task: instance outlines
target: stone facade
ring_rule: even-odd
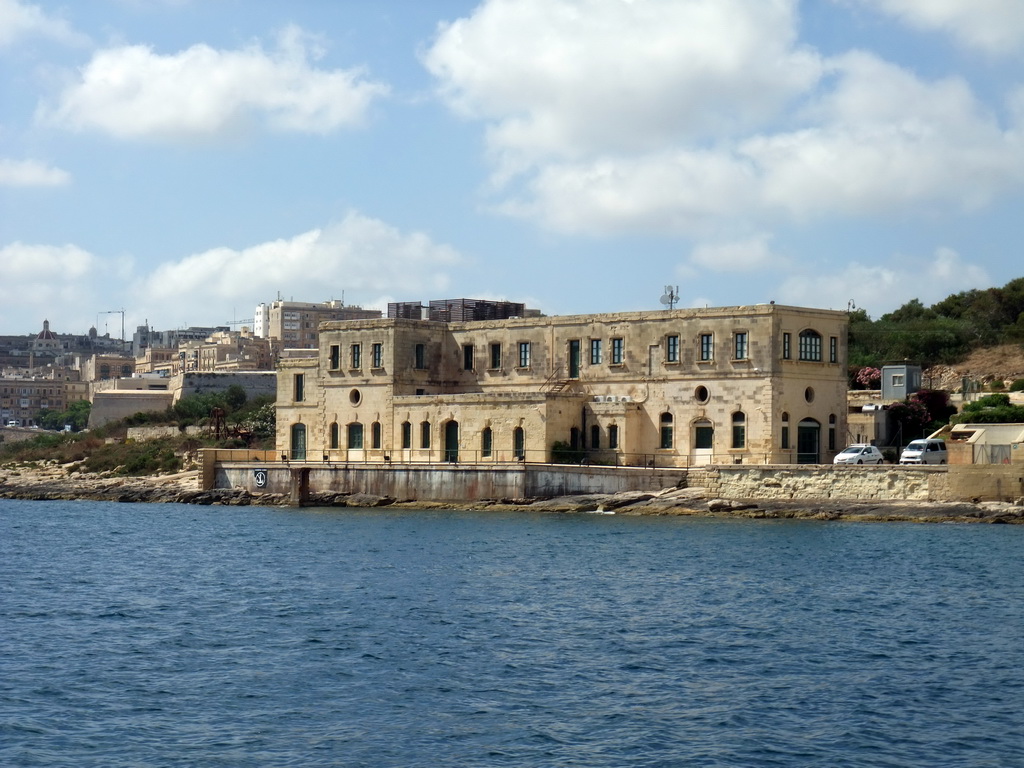
[[[717,463],[829,463],[846,436],[846,362],[847,312],[768,305],[742,307],[528,318],[456,323],[395,319],[337,322],[320,325],[318,357],[281,361],[278,368],[277,449],[295,460],[423,462],[550,462],[555,443],[565,443],[572,456],[596,464],[677,467]]]

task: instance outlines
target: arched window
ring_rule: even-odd
[[[671,449],[673,446],[673,417],[671,413],[666,412],[661,414],[660,419],[660,449]]]
[[[573,426],[570,431],[570,449],[575,451],[581,449],[581,437],[580,428]]]
[[[525,460],[525,434],[522,427],[516,427],[513,432],[513,449],[515,460]]]
[[[372,449],[377,450],[381,449],[382,445],[382,428],[380,422],[374,421],[371,426],[371,441]]]
[[[595,450],[600,449],[600,427],[596,424],[591,426],[590,443],[590,449]]]
[[[121,378],[130,378],[132,375],[132,371],[131,366],[127,365],[122,365],[121,372]]]
[[[107,364],[102,364],[100,367],[100,380],[106,380],[110,378],[110,366]]]
[[[493,436],[492,429],[488,426],[483,429],[481,435],[481,458],[488,458],[492,456],[493,444]]]
[[[745,413],[738,411],[732,415],[732,449],[739,449],[745,448],[746,444],[745,427]]]
[[[294,460],[305,460],[306,456],[306,427],[303,423],[292,424],[290,438],[290,457]]]
[[[357,422],[351,423],[347,426],[347,447],[351,450],[361,450],[363,447],[363,425]]]
[[[828,441],[828,450],[832,451],[836,451],[836,437],[837,419],[835,414],[829,414]]]
[[[619,433],[618,426],[613,424],[608,426],[608,448],[611,450],[617,450],[619,446]]]
[[[429,421],[423,421],[420,426],[421,430],[421,449],[429,449],[431,446],[431,426]]]
[[[783,412],[781,418],[782,425],[781,428],[781,448],[787,451],[790,447],[790,433],[789,416],[788,412]]]
[[[799,359],[802,361],[813,361],[820,362],[822,359],[822,336],[817,332],[811,329],[803,330],[799,335]]]
[[[335,422],[330,425],[329,445],[330,449],[339,449],[339,425]]]
[[[401,433],[402,449],[411,449],[411,422],[406,421],[401,424]]]

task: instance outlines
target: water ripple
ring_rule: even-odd
[[[512,766],[830,766],[967,767],[1024,765],[1024,643],[1024,587],[1017,576],[1024,529],[1007,527],[886,525],[374,510],[225,510],[168,505],[0,501],[0,764],[7,766]]]

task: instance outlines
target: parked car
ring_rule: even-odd
[[[884,457],[877,447],[867,444],[855,444],[847,447],[834,457],[833,464],[874,464],[879,465],[884,463]]]
[[[946,464],[948,460],[948,454],[945,441],[940,439],[921,439],[913,441],[906,446],[900,456],[900,464]]]

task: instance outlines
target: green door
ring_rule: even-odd
[[[797,456],[798,464],[815,464],[820,463],[820,424],[812,419],[805,419],[798,424],[797,445]]]
[[[579,340],[569,340],[569,361],[568,366],[569,370],[568,377],[571,379],[578,379],[580,375],[580,365],[581,343]]]
[[[454,463],[458,461],[459,424],[453,420],[446,423],[444,441],[445,461]]]

